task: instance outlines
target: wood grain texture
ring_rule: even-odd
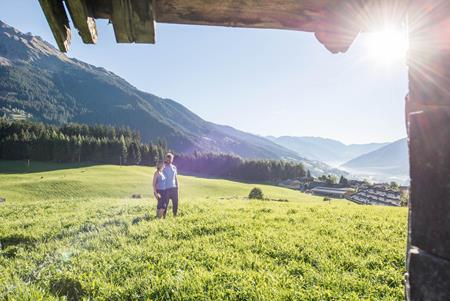
[[[62,0],[39,0],[39,2],[51,29],[59,49],[63,52],[68,52],[71,39],[71,32],[68,18],[66,14]]]
[[[139,43],[155,43],[155,34],[153,1],[143,0],[112,0],[112,21],[117,43],[130,43],[134,42]]]
[[[92,44],[96,43],[97,39],[97,32],[95,20],[93,16],[92,10],[90,6],[90,2],[86,0],[65,0],[67,4],[68,9],[75,27],[76,27],[81,38],[84,43]]]
[[[302,1],[284,0],[244,0],[240,1],[230,0],[217,1],[211,0],[193,0],[189,1],[181,0],[165,0],[161,1],[156,1],[156,22],[170,23],[229,26],[236,27],[271,28],[278,29],[289,29],[309,31],[314,31],[314,24],[316,19],[322,17],[325,9],[330,2],[327,0]]]
[[[409,79],[409,93],[406,107],[409,139],[410,171],[411,180],[408,247],[409,251],[407,287],[408,301],[437,300],[450,300],[450,106],[450,2],[446,0],[412,0],[408,10],[409,44],[408,57]],[[413,252],[419,249],[419,253]]]
[[[386,20],[394,24],[398,24],[403,20],[409,0],[220,0],[116,0],[83,0],[90,4],[94,18],[104,18],[112,21],[117,42],[122,43],[154,43],[155,39],[154,26],[155,21],[162,23],[187,24],[220,26],[295,30],[313,32],[321,43],[332,52],[345,52],[359,32],[373,29],[384,24]],[[73,16],[74,22],[77,18],[84,20],[84,16]],[[69,0],[79,2],[82,0]]]
[[[96,19],[111,19],[112,15],[112,1],[110,0],[90,0],[91,6],[92,6],[93,14]]]

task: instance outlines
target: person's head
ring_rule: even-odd
[[[160,161],[156,164],[157,171],[161,171],[162,170],[164,166],[164,162]]]
[[[171,153],[167,153],[165,156],[165,163],[167,164],[171,164],[173,163],[174,155]]]

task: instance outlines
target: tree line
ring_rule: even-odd
[[[127,127],[115,127],[103,125],[69,124],[59,126],[27,121],[14,121],[0,118],[0,159],[9,160],[25,160],[50,161],[62,163],[85,162],[124,165],[149,165],[154,166],[158,161],[163,160],[165,154],[168,150],[167,142],[160,140],[156,143],[145,144],[141,142],[139,132],[133,131]],[[303,177],[306,173],[302,164],[295,162],[268,160],[246,160],[239,157],[227,154],[205,153],[195,152],[191,154],[175,154],[175,163],[180,171],[185,173],[247,181],[268,182],[276,182],[282,180]]]
[[[166,143],[162,140],[154,144],[142,144],[139,133],[134,131],[127,127],[116,127],[101,125],[69,124],[58,126],[26,121],[13,121],[0,118],[0,159],[11,160],[21,160],[26,159],[40,161],[50,161],[63,163],[78,162],[108,163],[106,164],[154,165],[157,161],[162,159],[167,149]]]
[[[297,178],[305,176],[306,174],[303,164],[298,162],[274,160],[246,160],[239,157],[228,154],[205,153],[195,152],[190,155],[179,154],[175,158],[175,163],[178,169],[186,173],[204,175],[214,177],[233,179],[245,181],[270,182],[277,182],[283,180]]]

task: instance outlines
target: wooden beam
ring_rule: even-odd
[[[361,6],[353,3],[345,3],[338,6],[330,6],[323,10],[322,15],[323,15],[322,19],[315,23],[315,36],[331,53],[346,52],[354,40],[361,30],[361,23],[353,23],[353,19],[349,19],[349,16],[357,16],[361,10]]]
[[[401,23],[405,11],[408,6],[409,0],[222,0],[218,1],[208,0],[158,0],[155,2],[156,8],[156,21],[160,23],[194,24],[199,25],[210,25],[238,27],[284,29],[316,32],[321,22],[329,22],[329,12],[333,11],[337,14],[344,9],[346,13],[344,20],[348,23],[352,23],[355,28],[352,32],[356,32],[369,30],[372,25],[385,22],[387,18],[392,23]]]
[[[401,24],[410,0],[258,0],[223,0],[219,1],[209,0],[39,0],[43,2],[66,2],[73,20],[84,42],[89,43],[95,42],[96,34],[94,18],[108,19],[112,22],[117,42],[122,43],[155,43],[155,22],[182,24],[210,25],[238,27],[283,29],[314,32],[321,43],[332,52],[342,52],[346,51],[358,33],[373,30],[385,25],[386,21],[396,24]]]
[[[147,0],[112,0],[112,21],[117,43],[154,43],[155,39],[154,2]]]
[[[92,10],[90,6],[90,2],[86,0],[65,0],[70,14],[75,27],[77,28],[78,32],[81,37],[83,42],[90,44],[95,44],[97,40],[97,32],[95,20],[93,16]]]
[[[93,10],[94,16],[97,19],[111,19],[112,13],[112,5],[111,0],[90,0],[90,4],[91,4]]]
[[[313,32],[315,28],[314,24],[316,20],[323,17],[321,13],[333,1],[321,0],[244,0],[240,1],[232,0],[211,1],[199,0],[156,0],[156,21],[162,23],[170,23],[238,27],[261,28],[304,30],[305,31]],[[340,2],[343,0],[332,0],[336,2]]]
[[[406,286],[406,294],[409,301],[436,300],[450,300],[450,132],[450,2],[446,0],[411,0],[408,9],[409,46],[408,55],[409,91],[406,110],[408,125],[411,185],[409,208],[409,220]]]
[[[68,52],[71,39],[71,34],[68,17],[67,17],[62,0],[39,0],[42,9],[49,24],[59,49],[63,52]]]

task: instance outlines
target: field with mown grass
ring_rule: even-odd
[[[332,200],[330,204],[322,199],[291,190],[271,186],[244,184],[230,181],[181,176],[180,181],[181,190],[179,217],[155,220],[156,201],[151,198],[151,177],[154,169],[147,167],[91,166],[48,164],[32,162],[30,168],[23,162],[0,162],[0,197],[7,197],[6,203],[0,203],[0,300],[361,300],[402,300],[405,256],[407,210],[403,208],[361,206],[342,200]],[[248,200],[246,196],[254,186],[260,187],[269,199],[287,199],[287,202]],[[143,199],[131,199],[133,193],[142,193]]]

